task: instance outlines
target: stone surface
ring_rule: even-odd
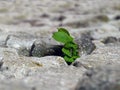
[[[92,38],[90,34],[89,33],[90,32],[85,33],[81,34],[81,37],[80,38],[78,37],[77,36],[75,41],[79,46],[79,54],[80,56],[85,55],[91,54],[95,49],[96,47],[94,43],[92,42]]]
[[[113,65],[111,66],[107,65],[109,66],[104,66],[97,68],[92,69],[87,71],[84,75],[82,79],[78,84],[75,89],[76,90],[119,90],[120,88],[120,73],[119,66]]]
[[[90,54],[92,55],[84,56],[82,57],[77,59],[73,64],[75,66],[79,67],[83,66],[87,68],[96,67],[104,65],[119,65],[120,63],[120,55],[119,57],[120,53],[120,46],[113,46],[115,45],[110,46],[106,46],[100,42],[96,41],[95,44],[96,42],[96,46],[97,48]]]
[[[52,0],[54,1],[48,0],[0,0],[0,90],[61,90],[75,90],[78,86],[78,90],[85,89],[90,90],[88,89],[103,90],[119,90],[119,82],[118,84],[119,79],[120,53],[120,13],[120,0]],[[61,45],[61,44],[52,39],[52,34],[56,31],[58,27],[65,27],[75,39],[79,45],[79,49],[80,57],[74,62],[68,66],[62,57],[59,56],[59,51],[55,50],[56,45]],[[48,52],[46,57],[46,54],[40,55],[43,50]],[[110,89],[104,89],[108,87]],[[49,50],[52,48],[53,51]]]
[[[8,35],[7,39],[6,37],[5,46],[6,46],[10,48],[14,48],[17,49],[19,54],[22,55],[26,56],[30,56],[30,54],[31,48],[35,40],[35,39],[30,36],[29,37],[29,33],[28,35],[24,35],[22,34],[18,36],[12,35]]]
[[[52,55],[57,56],[62,56],[62,49],[63,45],[61,45],[54,42],[56,41],[52,39],[52,40],[48,38],[44,38],[42,39],[41,37],[41,40],[36,40],[33,44],[31,48],[30,55],[31,56],[41,57],[46,56],[51,56],[49,55],[54,56]]]

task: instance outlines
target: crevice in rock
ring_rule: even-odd
[[[59,56],[64,57],[62,50],[62,48],[65,47],[61,44],[56,43],[55,40],[51,39],[51,36],[50,38],[48,37],[42,37],[39,39],[30,38],[26,38],[26,36],[22,37],[18,35],[19,36],[13,35],[8,35],[8,37],[6,39],[5,44],[8,48],[12,48],[16,49],[18,54],[23,56],[32,57],[37,57],[52,56]],[[86,33],[81,34],[81,37],[75,37],[75,41],[79,46],[79,55],[82,56],[82,54],[86,55],[91,54],[96,47],[94,44],[93,42],[92,44],[92,40],[95,40],[91,37],[90,32],[86,32]],[[69,65],[72,63],[66,63]]]
[[[32,52],[35,47],[34,43],[31,47],[29,54],[29,56],[32,56]]]
[[[37,57],[50,56],[54,56],[52,55],[57,56],[61,56],[62,57],[63,56],[62,51],[63,45],[51,45],[43,43],[38,43],[40,44],[33,43],[33,46],[32,44],[31,49],[29,53],[29,56],[31,56],[35,57],[33,56]]]

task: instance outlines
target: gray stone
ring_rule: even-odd
[[[106,37],[108,38],[103,38],[105,39],[101,40],[105,45],[113,47],[114,46],[115,47],[116,45],[116,47],[120,46],[120,38],[112,37]]]
[[[117,66],[115,65],[111,66],[107,65],[109,66],[103,66],[98,68],[94,68],[90,70],[89,70],[84,74],[82,79],[80,80],[75,89],[76,90],[120,90],[120,70],[118,64]]]
[[[40,40],[37,40],[34,43],[31,48],[32,48],[30,54],[31,54],[30,56],[43,57],[43,56],[50,56],[51,54],[52,56],[55,55],[55,56],[62,56],[62,47],[63,47],[63,45],[57,45],[57,43],[54,44],[54,40],[52,44],[52,41],[49,39],[47,41],[44,38]],[[54,44],[54,45],[53,44]]]
[[[84,27],[82,28],[88,27],[101,25],[101,23],[108,22],[109,21],[109,17],[108,16],[103,14],[104,15],[99,14],[95,15],[91,15],[87,14],[89,15],[78,17],[80,16],[73,17],[75,16],[71,16],[68,18],[64,21],[63,20],[63,24],[62,22],[63,26],[67,26],[75,28],[79,28]],[[70,18],[71,17],[71,20]]]
[[[108,37],[106,38],[102,41],[104,44],[115,43],[118,41],[116,37]]]
[[[17,80],[15,81],[6,81],[8,82],[4,81],[0,81],[0,89],[3,90],[34,90],[33,87],[30,87],[28,86],[24,83]]]
[[[85,33],[83,33],[80,38],[78,37],[77,36],[75,41],[79,46],[79,50],[80,56],[85,55],[91,54],[95,49],[96,47],[94,43],[92,42],[92,38],[89,32]]]
[[[24,81],[26,81],[28,85],[33,86],[35,86],[37,90],[40,90],[38,89],[42,88],[42,90],[57,90],[55,89],[64,90],[70,90],[75,89],[73,88],[77,85],[75,84],[79,81],[79,77],[80,79],[82,75],[86,70],[84,67],[80,68],[76,68],[72,66],[68,66],[70,67],[63,67],[59,69],[54,68],[50,68],[48,71],[48,69],[38,70],[37,72],[33,72],[32,75],[30,74],[31,75],[25,78],[24,77]],[[35,77],[37,78],[34,78]]]
[[[20,70],[25,69],[22,71],[29,69],[45,68],[51,68],[52,67],[57,68],[67,66],[66,62],[65,61],[62,57],[54,56],[48,56],[39,58],[35,57],[31,57],[17,56],[13,55],[15,56],[7,56],[9,55],[2,57],[4,58],[3,61],[4,62],[3,66],[5,66],[9,68],[14,71],[14,69],[18,69],[18,73],[19,72],[21,72],[19,70],[22,69]]]
[[[1,65],[2,71],[6,70],[5,68],[7,67],[9,71],[9,75],[10,73],[14,73],[14,75],[17,79],[17,77],[22,77],[27,75],[31,70],[32,73],[32,70],[36,70],[40,68],[53,68],[51,67],[56,68],[58,68],[67,66],[66,62],[65,61],[62,57],[54,56],[48,56],[40,58],[32,57],[28,57],[20,56],[18,55],[16,50],[15,49],[5,48],[0,48],[0,54],[3,59],[3,61],[2,59],[3,65],[1,62]]]
[[[5,45],[10,48],[16,48],[14,49],[18,50],[18,52],[20,55],[29,56],[29,55],[31,48],[32,45],[35,40],[35,39],[28,38],[30,37],[28,34],[28,37],[21,35],[23,36],[18,35],[20,36],[12,35],[8,35],[7,39],[6,40]]]
[[[96,67],[104,65],[119,65],[120,63],[120,47],[116,45],[117,46],[112,45],[114,46],[105,46],[103,43],[99,42],[99,44],[97,41],[93,43],[97,43],[94,45],[96,45],[96,49],[89,55],[85,56],[83,56],[77,59],[73,64],[75,66],[79,67],[83,66],[87,68]]]
[[[113,37],[120,38],[120,32],[118,27],[114,25],[113,26],[110,22],[110,24],[105,24],[98,28],[92,31],[91,34],[93,38],[98,40],[99,38],[99,40],[109,37]]]

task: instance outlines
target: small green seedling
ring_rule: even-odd
[[[64,28],[58,28],[58,32],[53,33],[53,36],[52,36],[55,40],[64,44],[63,49],[62,47],[63,56],[65,60],[68,64],[70,64],[76,60],[79,56],[78,50],[78,46],[74,41],[72,36],[70,36],[70,33]]]

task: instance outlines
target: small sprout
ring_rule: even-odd
[[[70,34],[66,29],[62,28],[58,28],[58,32],[53,33],[53,36],[52,36],[55,40],[64,44],[63,48],[62,49],[63,55],[65,56],[63,56],[65,60],[68,64],[70,64],[76,60],[79,56],[78,50],[78,46],[74,41],[72,36],[70,36]]]

